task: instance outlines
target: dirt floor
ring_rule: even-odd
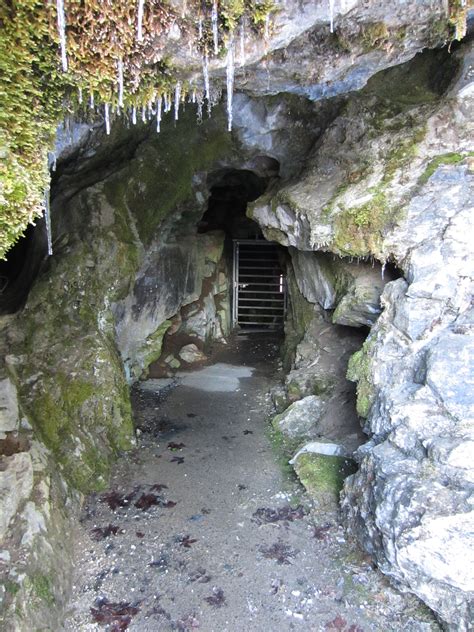
[[[288,471],[268,433],[271,409],[267,391],[278,381],[278,342],[255,334],[238,338],[206,367],[171,380],[149,380],[133,393],[140,447],[120,459],[108,491],[88,498],[83,512],[78,550],[74,594],[63,631],[124,630],[136,631],[199,630],[205,632],[277,632],[290,630],[355,632],[366,631],[439,631],[439,626],[415,598],[397,592],[346,537],[336,514],[318,514],[296,479]]]

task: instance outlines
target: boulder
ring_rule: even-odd
[[[323,415],[326,404],[323,399],[314,395],[310,395],[294,403],[285,411],[274,418],[272,423],[274,428],[282,433],[288,440],[302,439],[317,436],[318,423]]]
[[[195,344],[188,344],[181,348],[178,355],[183,361],[189,364],[206,361],[207,357]]]
[[[33,466],[31,457],[28,452],[21,452],[8,457],[1,457],[0,478],[0,542],[4,538],[11,520],[16,514],[19,508],[29,497],[33,488]]]
[[[0,379],[0,433],[3,433],[16,430],[19,424],[19,417],[17,393],[16,387],[9,378]]]

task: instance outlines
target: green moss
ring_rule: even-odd
[[[342,457],[322,455],[313,453],[303,453],[297,459],[294,467],[299,478],[309,494],[319,501],[327,497],[337,500],[345,478],[356,471],[356,467],[353,461]]]
[[[373,22],[375,23],[364,24],[361,33],[360,38],[364,52],[369,52],[372,50],[382,48],[388,43],[390,34],[386,24],[383,22]]]
[[[11,580],[6,579],[3,584],[5,589],[7,593],[13,596],[17,594],[19,591],[21,587],[19,584]]]
[[[369,190],[373,197],[367,202],[360,206],[349,208],[339,205],[340,211],[335,217],[333,247],[342,255],[366,256],[380,251],[383,235],[383,230],[387,222],[391,217],[391,211],[387,201],[386,195],[383,189],[375,187]]]
[[[423,173],[420,177],[418,181],[419,184],[425,184],[438,168],[439,166],[444,165],[458,164],[464,160],[468,157],[474,157],[474,152],[458,153],[451,153],[453,152],[440,155],[431,160]]]
[[[166,332],[172,324],[172,321],[166,320],[156,329],[154,333],[148,336],[144,344],[138,353],[143,354],[142,367],[143,365],[143,371],[139,377],[143,378],[146,377],[148,366],[160,358],[162,349],[163,339]]]
[[[375,343],[370,339],[366,341],[361,349],[352,355],[349,361],[346,377],[349,381],[357,382],[357,401],[356,406],[358,415],[365,418],[368,416],[374,397],[374,392],[371,377],[371,352]]]
[[[37,574],[39,575],[34,575],[29,578],[30,585],[35,596],[43,601],[47,604],[51,606],[55,605],[55,600],[54,595],[52,589],[52,583],[49,577],[42,574]]]
[[[295,452],[293,446],[289,443],[287,438],[276,428],[272,424],[267,431],[267,436],[271,443],[273,451],[285,480],[291,483],[295,481],[295,473],[293,467],[289,464],[289,460]]]

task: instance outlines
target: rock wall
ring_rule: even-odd
[[[357,381],[357,409],[370,440],[356,452],[361,469],[346,480],[342,506],[350,529],[387,575],[425,601],[452,630],[469,630],[474,580],[470,556],[473,549],[472,468],[468,455],[472,448],[472,253],[472,112],[472,48],[468,44],[447,60],[436,53],[416,59],[405,68],[399,67],[374,78],[361,93],[354,95],[320,140],[301,178],[274,190],[255,203],[250,213],[262,226],[266,236],[302,251],[317,250],[355,257],[374,257],[395,262],[405,277],[388,283],[382,295],[383,309],[361,351],[352,356],[347,377]],[[327,307],[334,305],[335,295],[326,259],[321,267],[322,255],[292,251],[297,284],[305,296]],[[308,281],[308,268],[319,261],[316,271]],[[455,80],[448,88],[448,78],[454,74]]]

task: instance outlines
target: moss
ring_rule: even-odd
[[[151,364],[159,359],[161,355],[164,335],[172,324],[172,320],[166,320],[156,329],[154,333],[148,336],[144,344],[140,349],[139,354],[142,355],[142,366],[143,370],[140,376],[136,376],[142,378],[146,377],[148,368]]]
[[[425,170],[418,180],[418,184],[425,184],[429,179],[441,165],[448,165],[457,164],[469,157],[474,157],[474,152],[458,153],[451,153],[453,152],[440,155],[431,160],[428,164]]]
[[[357,401],[356,406],[358,415],[365,418],[368,416],[374,397],[374,391],[371,379],[371,352],[375,343],[370,339],[366,341],[361,349],[352,355],[349,361],[346,377],[349,381],[357,382]]]
[[[303,453],[297,459],[294,467],[299,478],[309,494],[319,501],[325,498],[338,500],[345,478],[356,471],[356,467],[353,461],[342,457],[322,455],[313,453]]]
[[[21,587],[19,584],[11,580],[6,579],[8,580],[5,580],[3,586],[4,584],[5,591],[9,594],[13,596],[17,594],[19,591]]]
[[[41,574],[30,576],[29,580],[32,590],[36,597],[43,601],[47,604],[51,606],[55,605],[55,600],[54,595],[52,589],[52,583],[49,577],[45,575]]]
[[[295,453],[294,448],[288,441],[288,439],[277,428],[270,426],[267,432],[267,436],[270,441],[279,466],[285,479],[290,482],[294,482],[295,478],[295,473],[293,468],[289,463],[291,456]]]
[[[464,0],[448,0],[448,12],[449,14],[448,23],[451,29],[450,34],[452,40],[460,40],[465,37],[467,29],[467,20],[469,3]]]
[[[371,50],[383,48],[388,43],[390,34],[386,24],[380,21],[363,25],[360,37],[361,42],[364,52],[370,52]]]

